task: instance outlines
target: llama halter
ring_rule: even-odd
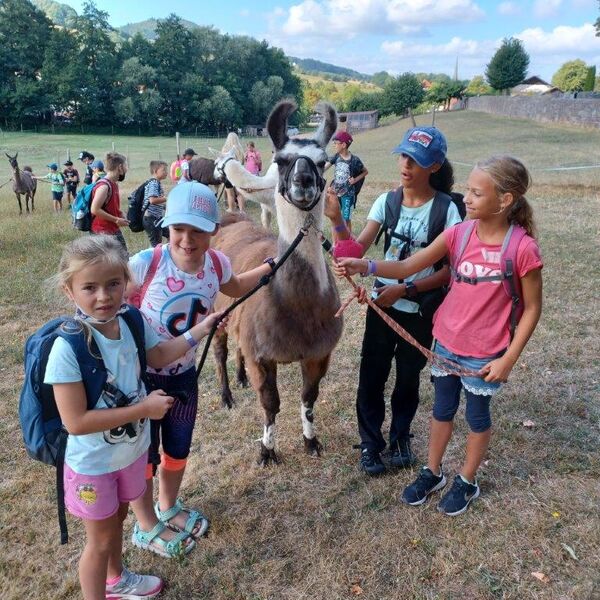
[[[321,198],[322,193],[325,187],[326,180],[322,176],[313,160],[310,157],[302,155],[297,155],[290,163],[287,167],[278,189],[280,195],[289,203],[299,210],[307,212],[311,210],[317,205]],[[319,191],[315,196],[315,198],[311,204],[307,206],[301,206],[292,201],[288,196],[289,187],[288,185],[288,181],[293,169],[298,161],[302,159],[306,160],[310,169],[313,172]]]

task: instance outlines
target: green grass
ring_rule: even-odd
[[[169,583],[164,599],[327,600],[359,597],[368,599],[465,600],[509,599],[588,600],[600,597],[600,528],[598,524],[598,497],[600,421],[598,267],[598,170],[545,174],[543,167],[593,163],[600,133],[473,113],[439,114],[436,121],[448,136],[451,160],[468,163],[500,151],[519,155],[532,169],[535,184],[529,195],[537,218],[544,261],[544,313],[506,388],[493,402],[494,437],[480,475],[482,496],[464,516],[452,520],[437,513],[434,501],[414,510],[398,503],[400,490],[416,476],[413,469],[370,480],[358,472],[354,405],[365,309],[351,304],[346,313],[346,327],[316,405],[316,426],[326,451],[320,460],[303,455],[299,410],[300,379],[296,365],[280,367],[281,412],[278,418],[278,449],[285,463],[265,471],[254,464],[263,420],[252,390],[233,389],[238,403],[232,411],[221,410],[212,361],[208,361],[201,382],[199,415],[183,493],[188,503],[202,507],[212,520],[212,532],[181,565],[138,551],[125,539],[125,559],[133,569],[163,575]],[[76,235],[65,216],[53,217],[49,191],[40,184],[36,214],[19,218],[14,197],[7,186],[0,190],[0,331],[0,466],[0,587],[3,599],[71,600],[80,597],[76,567],[84,539],[81,523],[69,518],[71,541],[67,547],[58,545],[53,470],[30,460],[23,451],[17,416],[18,396],[22,381],[22,350],[25,337],[48,318],[70,310],[64,300],[53,300],[43,281],[54,272],[63,244]],[[357,135],[353,150],[363,159],[370,173],[359,201],[355,224],[359,229],[375,196],[396,184],[397,170],[390,149],[399,142],[408,123],[404,122]],[[20,151],[20,158],[38,171],[60,151],[88,149],[99,155],[112,146],[110,137],[0,135],[1,150]],[[146,177],[145,165],[160,152],[175,154],[172,139],[115,137],[116,150],[129,151],[132,167],[123,196]],[[414,423],[414,446],[421,460],[425,458],[432,391],[424,372],[421,404]],[[444,466],[454,475],[463,457],[466,428],[460,412]],[[144,234],[127,234],[127,241],[134,252],[146,245]],[[220,147],[221,143],[184,140],[200,153],[207,144]],[[457,165],[457,189],[463,187],[468,168]],[[0,183],[8,177],[8,162],[0,162]],[[548,575],[548,584],[534,578],[533,571]],[[535,428],[523,428],[523,420],[534,420]],[[565,551],[564,544],[575,550],[576,561]],[[267,140],[260,140],[260,150],[269,153]],[[342,283],[341,296],[346,298],[350,288]]]

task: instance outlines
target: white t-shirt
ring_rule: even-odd
[[[187,177],[188,176],[189,168],[189,161],[185,159],[184,159],[180,161],[181,176],[179,180],[178,179],[178,184],[180,183],[184,183],[189,181]]]
[[[223,277],[220,282],[209,253],[205,252],[205,263],[201,272],[189,274],[177,268],[170,255],[168,243],[162,247],[161,261],[143,299],[140,309],[160,339],[169,340],[182,334],[204,319],[212,310],[220,285],[228,282],[232,275],[230,260],[222,253],[215,251],[219,255]],[[129,259],[129,264],[135,283],[141,287],[152,259],[153,248],[140,252]],[[186,371],[195,365],[196,348],[192,348],[175,362],[161,369],[148,368],[149,373],[159,373],[163,375],[175,375]]]
[[[80,435],[69,435],[66,448],[65,462],[74,472],[90,475],[99,475],[125,468],[134,462],[148,449],[150,440],[150,428],[148,418],[130,424],[130,427],[119,427],[106,431]],[[116,340],[110,339],[92,327],[92,334],[99,349],[108,374],[107,382],[112,384],[131,399],[131,404],[135,404],[146,396],[146,390],[140,378],[140,365],[137,355],[137,348],[132,334],[122,317],[118,317],[120,332],[120,338]],[[48,359],[44,380],[47,384],[70,383],[82,381],[82,375],[73,350],[67,341],[60,337],[55,340]],[[154,331],[144,321],[145,345],[146,351],[157,345],[160,341]],[[111,400],[103,392],[93,410],[113,408]]]
[[[410,238],[418,243],[427,243],[430,213],[433,205],[433,198],[424,204],[415,208],[402,206],[400,217],[395,232]],[[385,207],[387,192],[380,195],[375,201],[367,218],[382,224],[385,219]],[[392,237],[390,246],[385,255],[385,260],[396,261],[404,245],[402,240]],[[400,297],[393,306],[394,309],[416,314],[419,310],[419,304]],[[454,202],[450,202],[447,213],[447,217],[444,230],[462,221],[460,215]],[[403,281],[416,281],[424,278],[434,273],[434,268],[432,266],[408,277]],[[397,279],[388,279],[381,277],[376,277],[379,281],[391,285],[399,283]],[[412,255],[423,248],[411,245],[405,258]],[[374,299],[376,294],[371,295]]]

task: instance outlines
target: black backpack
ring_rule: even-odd
[[[403,187],[388,192],[385,203],[385,213],[384,220],[374,242],[377,244],[382,235],[384,235],[384,254],[390,248],[392,238],[399,239],[404,242],[404,248],[397,260],[402,260],[408,256],[410,248],[418,247],[423,248],[429,245],[443,232],[447,218],[447,214],[451,201],[456,205],[462,219],[466,214],[466,209],[463,200],[463,195],[459,193],[446,194],[440,191],[436,191],[429,217],[427,242],[418,242],[395,231],[399,221],[402,207]],[[427,318],[432,317],[442,301],[446,292],[445,287],[419,293],[414,300],[420,307],[420,313]],[[434,264],[434,270],[438,271],[448,262],[445,258]]]
[[[144,202],[145,188],[150,180],[147,180],[130,194],[128,198],[128,204],[127,219],[129,222],[129,227],[132,232],[140,232],[144,230],[143,223],[143,214],[146,207]]]

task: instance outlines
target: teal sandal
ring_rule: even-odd
[[[132,538],[132,543],[141,549],[148,550],[166,558],[177,558],[187,554],[193,549],[196,544],[189,533],[184,532],[180,532],[172,539],[167,541],[160,537],[161,533],[168,527],[160,520],[151,531],[146,532],[139,528],[139,523],[135,522]]]
[[[204,535],[209,527],[209,520],[200,512],[196,510],[190,509],[184,506],[180,498],[178,498],[173,507],[161,512],[158,501],[155,505],[155,514],[163,523],[174,529],[195,539]],[[178,513],[183,511],[189,515],[183,529],[170,522]],[[194,533],[194,528],[198,528],[198,532]]]

